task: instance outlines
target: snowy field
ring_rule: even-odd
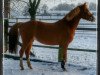
[[[71,64],[67,65],[66,64],[67,70],[67,72],[63,72],[60,67],[60,63],[54,63],[56,64],[48,63],[40,62],[42,63],[38,62],[32,62],[33,69],[32,70],[28,69],[28,67],[26,65],[26,61],[24,61],[25,70],[21,71],[19,68],[19,61],[10,59],[6,59],[5,57],[4,62],[4,67],[2,68],[4,68],[3,72],[4,74],[2,75],[96,75],[96,68],[88,68],[81,66],[69,65]]]

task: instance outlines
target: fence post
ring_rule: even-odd
[[[18,51],[18,44],[16,48],[17,49],[16,54],[17,56],[19,52]],[[18,18],[16,18],[16,23],[18,23]],[[18,36],[18,40],[19,42],[19,38]]]
[[[4,22],[4,48],[5,52],[6,52],[8,48],[7,44],[8,40],[8,24],[9,26],[8,22],[9,23],[8,19],[5,19]]]
[[[18,23],[18,18],[16,18],[16,23]]]

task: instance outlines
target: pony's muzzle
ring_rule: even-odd
[[[95,21],[95,17],[93,16],[91,16],[89,20],[93,22]]]

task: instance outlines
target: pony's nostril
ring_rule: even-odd
[[[93,21],[95,21],[95,17],[93,17]]]
[[[90,21],[95,21],[95,19],[92,15],[92,17],[90,17]]]

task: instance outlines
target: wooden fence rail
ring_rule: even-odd
[[[91,52],[98,52],[96,50],[90,49],[84,49],[72,48],[68,48],[68,50],[73,51],[78,51]],[[59,47],[50,46],[40,45],[33,45],[31,46],[37,47],[46,48],[55,49],[59,49]],[[18,45],[21,46],[22,46],[22,43],[18,42]]]

